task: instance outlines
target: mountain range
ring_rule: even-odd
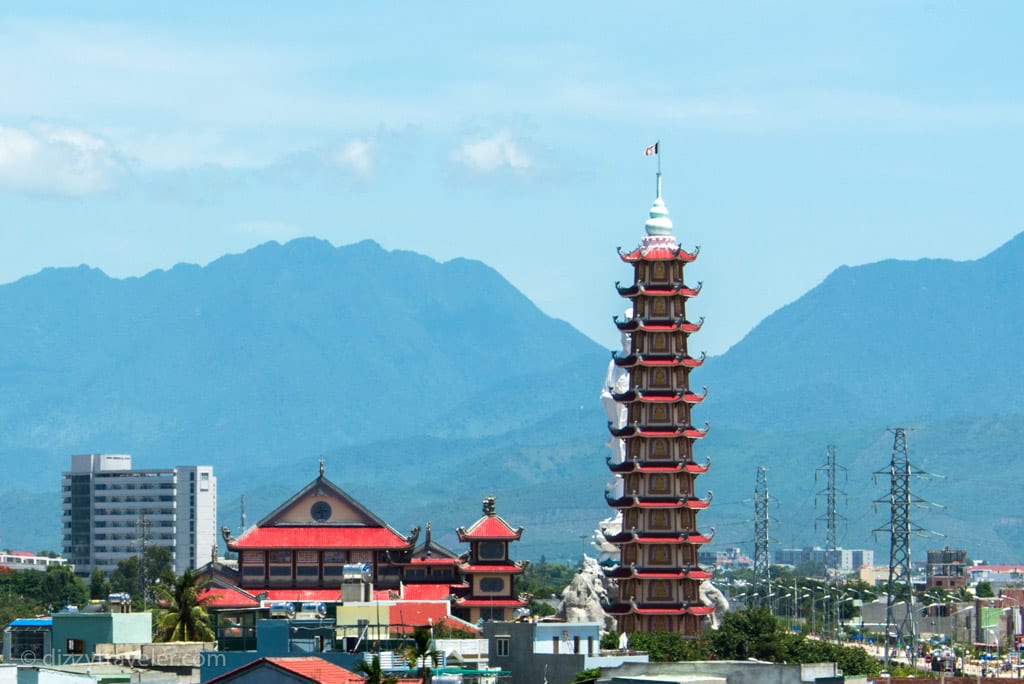
[[[499,515],[526,529],[518,554],[524,558],[579,559],[597,522],[610,513],[603,500],[608,435],[598,397],[609,352],[562,321],[548,317],[485,263],[462,259],[441,263],[411,252],[387,251],[370,241],[342,247],[311,238],[268,244],[200,266],[183,264],[137,278],[113,279],[89,267],[48,269],[0,288],[0,465],[0,548],[60,548],[59,482],[72,453],[131,452],[136,468],[212,463],[218,476],[220,524],[240,528],[242,495],[250,525],[315,477],[322,458],[330,478],[400,531],[430,521],[437,540],[456,548],[454,529],[478,518],[482,497],[496,495]],[[697,453],[712,457],[712,470],[697,482],[716,494],[700,523],[717,529],[714,545],[751,546],[756,467],[768,467],[772,546],[823,544],[822,497],[826,443],[838,445],[840,546],[888,551],[888,538],[871,532],[888,524],[888,473],[894,425],[910,428],[911,462],[930,478],[914,478],[912,487],[928,504],[913,518],[932,538],[911,541],[913,550],[951,545],[992,561],[1018,557],[1024,517],[1012,504],[1020,486],[1017,447],[1024,437],[1021,340],[1024,237],[977,261],[891,261],[838,269],[807,294],[769,316],[731,349],[693,372],[693,383],[711,388],[698,417],[712,424]]]

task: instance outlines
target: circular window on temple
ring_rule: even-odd
[[[330,504],[324,501],[316,501],[311,508],[311,515],[314,520],[318,522],[324,522],[330,519],[332,511]]]

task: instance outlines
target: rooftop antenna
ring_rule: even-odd
[[[247,528],[247,520],[245,504],[245,497],[243,493],[240,498],[240,524],[241,526],[239,532],[240,536]]]

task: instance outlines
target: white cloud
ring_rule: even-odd
[[[374,144],[372,140],[351,140],[333,155],[334,163],[351,171],[361,176],[369,175],[373,169],[373,159],[372,155]]]
[[[524,171],[532,166],[533,162],[531,158],[519,148],[509,132],[504,129],[489,138],[480,139],[465,143],[451,153],[452,160],[474,170],[489,173],[505,167],[518,171]]]
[[[112,184],[115,175],[123,169],[124,163],[108,143],[100,138],[80,130],[44,124],[34,124],[26,128],[0,127],[0,184],[22,190],[40,191],[66,195],[82,195],[104,190]]]

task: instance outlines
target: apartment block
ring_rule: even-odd
[[[208,562],[217,543],[216,510],[216,481],[212,466],[179,466],[168,469],[133,469],[130,454],[84,454],[72,456],[71,470],[63,473],[62,494],[63,554],[75,567],[76,574],[87,577],[96,566],[109,574],[121,560],[140,555],[147,545],[161,546],[170,550],[177,575]]]

